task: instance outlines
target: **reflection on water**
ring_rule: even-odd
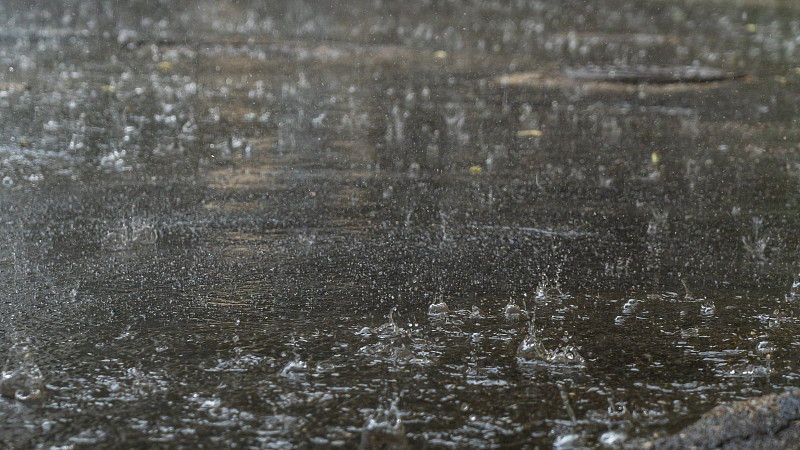
[[[0,35],[0,237],[0,363],[0,442],[10,447],[91,446],[360,446],[365,448],[538,446],[559,448],[632,445],[679,429],[718,403],[786,390],[798,384],[798,228],[800,64],[796,7],[782,2],[648,2],[610,0],[569,6],[558,2],[350,2],[184,3],[142,6],[83,2],[35,7],[12,0],[0,6],[7,23]]]

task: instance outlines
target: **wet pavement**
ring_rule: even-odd
[[[0,34],[0,270],[5,281],[0,288],[0,442],[9,447],[396,447],[634,447],[679,431],[718,404],[792,390],[800,381],[798,230],[800,181],[800,10],[790,2],[764,0],[559,2],[379,1],[321,2],[58,2],[36,6],[12,0],[0,5],[6,23]]]

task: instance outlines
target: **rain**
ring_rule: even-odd
[[[10,448],[642,448],[741,445],[745,448],[789,448],[797,442],[800,396],[800,265],[800,6],[780,0],[611,0],[567,2],[553,0],[125,1],[28,2],[5,0],[0,5],[0,334],[0,445]]]

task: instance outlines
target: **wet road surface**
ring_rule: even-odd
[[[798,381],[798,246],[800,30],[797,7],[781,1],[607,1],[569,6],[558,2],[329,2],[175,2],[154,4],[85,2],[36,6],[10,0],[0,7],[7,23],[0,35],[0,259],[1,441],[9,447],[220,446],[266,448],[301,446],[559,447],[632,446],[678,431],[721,402],[796,389]]]

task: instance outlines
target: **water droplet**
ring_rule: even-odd
[[[504,313],[503,311],[504,317],[508,320],[515,320],[520,318],[522,311],[520,307],[513,302],[513,300],[509,300],[509,302],[504,308]]]
[[[428,315],[445,315],[450,311],[447,304],[440,298],[439,302],[433,303],[429,306],[428,311]]]

